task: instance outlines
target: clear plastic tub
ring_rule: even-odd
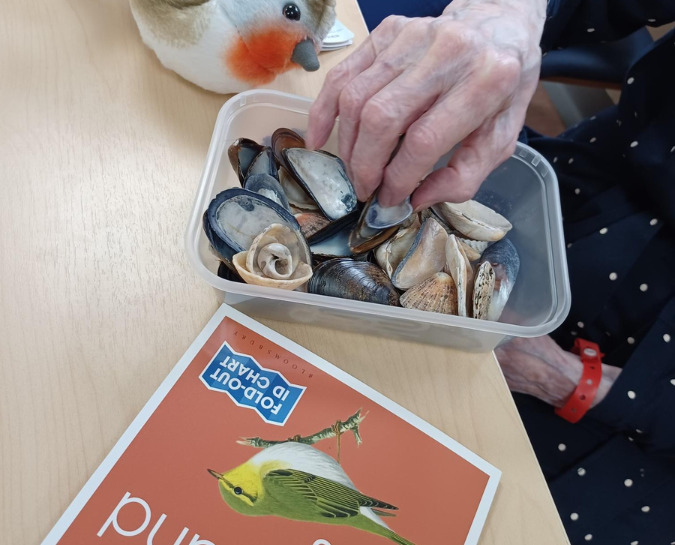
[[[217,276],[218,261],[210,250],[208,241],[202,230],[202,215],[215,195],[226,188],[240,185],[227,157],[227,148],[236,138],[245,137],[260,141],[270,136],[276,128],[286,127],[305,132],[310,104],[309,99],[269,90],[252,90],[237,95],[224,104],[217,119],[206,163],[186,233],[186,249],[190,261],[199,275],[217,290],[225,302],[252,316],[303,323],[447,346],[464,350],[489,351],[507,337],[532,337],[547,334],[560,325],[568,313],[571,302],[556,176],[551,166],[539,153],[520,143],[513,156],[493,172],[484,183],[477,198],[499,209],[514,226],[509,236],[519,252],[521,260],[520,274],[500,322],[485,321],[305,293],[268,288],[228,281]],[[324,149],[337,153],[335,130]]]

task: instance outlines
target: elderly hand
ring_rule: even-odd
[[[494,351],[510,389],[515,392],[528,394],[556,407],[561,407],[575,390],[583,372],[583,365],[578,356],[562,349],[548,336],[533,338],[516,338]],[[603,401],[622,369],[602,363],[602,379],[591,407]]]
[[[377,198],[385,206],[397,204],[413,193],[413,206],[418,209],[440,201],[462,202],[471,198],[489,173],[511,155],[538,80],[541,55],[539,44],[545,17],[546,0],[454,0],[439,18],[419,18],[389,17],[374,31],[357,51],[329,72],[322,90],[311,110],[306,141],[309,147],[318,148],[325,143],[339,114],[339,153],[347,166],[360,200],[365,200],[381,185]],[[458,143],[462,144],[446,167],[427,176],[437,161]],[[405,134],[400,147],[396,150],[400,137]]]

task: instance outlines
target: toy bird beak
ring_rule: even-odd
[[[221,480],[222,474],[216,472],[216,471],[209,469],[206,470],[214,477]]]
[[[318,58],[313,41],[309,38],[307,38],[296,45],[291,58],[291,61],[301,65],[305,70],[310,72],[318,70],[320,66]]]

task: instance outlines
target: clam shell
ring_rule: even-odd
[[[446,262],[444,271],[452,276],[456,286],[457,292],[458,305],[457,314],[460,316],[465,317],[469,316],[467,307],[468,299],[468,293],[470,293],[470,286],[473,287],[473,271],[469,261],[461,245],[454,234],[448,237],[445,248]]]
[[[476,274],[473,293],[473,317],[477,319],[487,319],[489,307],[494,289],[495,281],[495,273],[493,268],[489,262],[485,261],[481,264]]]
[[[215,252],[222,260],[231,261],[234,254],[240,252],[248,250],[254,239],[265,229],[276,222],[286,225],[300,233],[300,228],[292,214],[275,202],[259,194],[240,188],[232,188],[219,193],[211,202],[204,215],[204,230]]]
[[[428,217],[424,222],[417,233],[414,241],[405,256],[396,268],[392,276],[392,281],[395,286],[403,291],[415,285],[420,283],[434,274],[442,270],[445,265],[445,247],[448,236],[446,230],[432,217]]]
[[[468,239],[460,237],[456,237],[458,242],[464,251],[467,258],[470,262],[474,262],[479,260],[484,252],[487,248],[491,242],[485,241],[481,241]]]
[[[457,314],[458,304],[458,295],[455,283],[451,276],[443,272],[438,272],[421,283],[411,288],[400,297],[401,306],[406,308],[448,314]]]
[[[505,218],[490,208],[474,200],[470,200],[463,203],[453,203],[445,202],[434,205],[433,210],[451,226],[467,237],[475,240],[490,241],[497,241],[504,237],[512,227],[511,223]]]
[[[312,293],[380,304],[399,306],[399,294],[384,271],[376,265],[370,262],[341,258],[326,261],[318,266],[308,284],[308,291]]]
[[[355,192],[346,172],[345,164],[337,157],[324,151],[314,151],[301,148],[289,148],[281,151],[288,171],[315,201],[323,213],[331,220],[336,220],[352,212],[357,207],[357,200]]]
[[[394,236],[376,248],[375,257],[377,262],[389,276],[390,278],[414,242],[417,234],[421,226],[419,217],[415,216],[412,223],[408,226],[400,229]]]

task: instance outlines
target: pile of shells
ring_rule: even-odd
[[[441,203],[414,214],[408,203],[392,209],[381,208],[374,197],[364,205],[358,202],[341,158],[322,150],[307,150],[302,136],[291,130],[282,128],[273,133],[270,147],[245,138],[236,141],[228,148],[228,157],[239,178],[241,187],[224,190],[213,199],[203,217],[204,230],[221,264],[218,274],[227,279],[251,284],[312,293],[479,319],[498,320],[506,304],[517,277],[520,263],[517,250],[506,236],[512,226],[506,218],[479,202]]]

